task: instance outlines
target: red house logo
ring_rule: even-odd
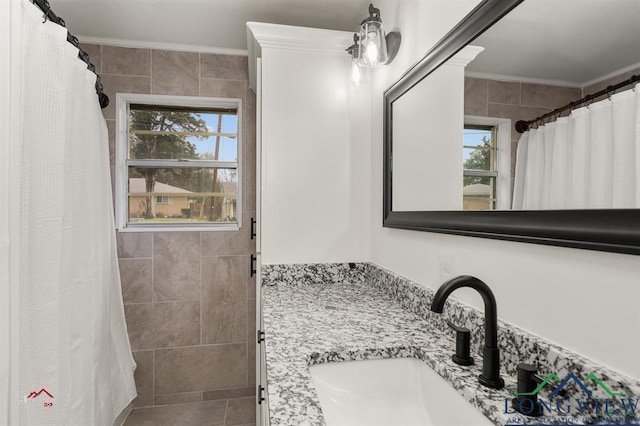
[[[36,398],[42,395],[44,397],[45,395],[49,397],[50,398],[54,398],[52,394],[48,392],[45,388],[42,388],[41,390],[37,392],[33,391],[27,395],[27,398]]]
[[[43,388],[38,391],[32,391],[29,393],[24,395],[19,402],[23,404],[30,403],[42,403],[44,408],[49,408],[53,406],[52,400],[54,397],[49,391]]]

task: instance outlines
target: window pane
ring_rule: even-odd
[[[222,132],[229,133],[237,133],[237,115],[232,115],[228,114],[222,116]]]
[[[492,170],[492,164],[491,157],[492,151],[489,149],[483,149],[463,148],[464,169],[469,170]]]
[[[178,223],[211,222],[236,223],[238,182],[236,169],[224,168],[151,168],[129,167],[128,206],[128,223]]]
[[[203,111],[186,108],[170,110],[166,107],[151,108],[147,106],[136,107],[132,105],[130,109],[129,154],[129,159],[177,159],[237,161],[237,118],[236,113]]]
[[[471,170],[495,170],[494,165],[495,163],[492,158],[494,154],[494,142],[492,138],[493,131],[490,129],[470,128],[464,128],[463,153],[463,157],[464,169]]]
[[[495,209],[496,193],[495,195],[496,181],[496,177],[478,177],[464,176],[463,195],[463,210],[490,210]]]
[[[203,139],[193,138],[188,138],[189,141],[195,145],[196,158],[204,160],[237,161],[237,138],[224,136],[225,137],[212,136]]]

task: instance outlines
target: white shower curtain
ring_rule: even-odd
[[[106,124],[99,107],[94,86],[96,77],[77,56],[79,51],[66,41],[66,29],[49,21],[43,23],[42,12],[27,0],[11,0],[20,10],[22,31],[20,45],[13,47],[22,51],[21,93],[21,138],[12,141],[21,151],[19,216],[12,222],[19,228],[19,393],[16,402],[21,425],[110,425],[136,395],[133,375],[135,367],[126,332],[116,250]],[[28,398],[31,392],[43,391],[38,398]]]
[[[513,209],[528,209],[640,208],[640,84],[633,89],[616,94],[609,98],[573,111],[569,117],[562,117],[553,122],[524,133],[518,143],[514,186]]]

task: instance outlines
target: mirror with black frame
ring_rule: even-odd
[[[636,254],[640,254],[640,159],[640,135],[636,135],[640,90],[635,90],[640,68],[640,3],[635,0],[618,0],[613,4],[600,0],[485,0],[385,92],[384,227],[390,227]],[[445,97],[464,97],[464,111],[447,110],[450,103],[437,101]]]

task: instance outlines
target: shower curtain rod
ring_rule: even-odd
[[[640,81],[640,75],[633,75],[632,77],[617,84],[611,85],[604,89],[591,95],[587,95],[579,100],[570,103],[562,107],[556,109],[548,113],[529,121],[520,120],[516,122],[515,126],[516,132],[523,133],[530,129],[531,125],[542,121],[548,118],[559,114],[568,109],[573,109],[583,104],[599,97],[603,95],[607,95],[623,87],[634,83]]]
[[[85,51],[80,48],[78,38],[72,34],[67,29],[67,41],[79,49],[78,58],[87,64],[87,68],[95,74],[96,74],[96,80],[95,87],[99,103],[102,109],[106,108],[110,102],[108,96],[103,93],[103,87],[99,74],[95,71],[95,67],[91,62],[89,56]],[[47,19],[61,26],[66,28],[66,25],[63,19],[57,16],[52,10],[48,0],[31,0],[33,4],[39,7],[43,13],[43,20]]]

